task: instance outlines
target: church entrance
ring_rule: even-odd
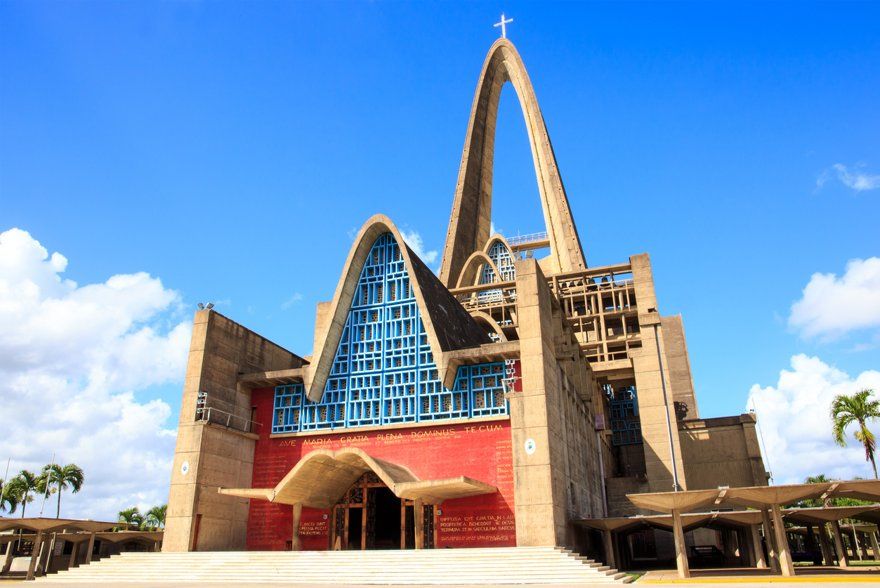
[[[415,506],[413,501],[399,498],[372,472],[368,472],[354,484],[332,510],[333,521],[330,541],[332,550],[415,549],[416,527]],[[434,548],[434,505],[427,505],[423,507],[424,516],[422,535],[424,548]]]

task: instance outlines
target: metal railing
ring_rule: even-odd
[[[218,409],[214,407],[205,407],[196,409],[196,422],[216,424],[247,433],[254,433],[258,432],[262,424],[253,420]]]
[[[544,242],[548,240],[548,232],[539,232],[523,235],[518,235],[505,238],[511,247],[520,247],[528,244]]]

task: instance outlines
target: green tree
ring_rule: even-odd
[[[167,510],[167,504],[153,506],[144,516],[142,527],[147,530],[156,530],[160,528],[164,528],[166,512]]]
[[[118,522],[125,523],[135,528],[140,528],[144,521],[144,517],[139,510],[137,506],[122,510],[118,514]]]
[[[13,482],[14,479],[7,482],[0,480],[0,512],[5,511],[10,514],[14,513],[19,503],[19,497]]]
[[[834,398],[831,407],[831,415],[833,423],[833,436],[836,443],[841,446],[846,446],[846,428],[855,423],[858,427],[852,436],[864,446],[866,459],[872,466],[875,478],[879,478],[875,460],[876,438],[867,425],[868,421],[880,417],[880,401],[871,398],[874,390],[864,389],[852,395],[839,395]]]
[[[41,491],[41,477],[27,470],[21,470],[17,476],[9,481],[10,492],[21,506],[21,517],[24,518],[27,504],[33,502],[34,494]]]
[[[46,465],[43,469],[43,473],[46,481],[45,490],[47,497],[50,492],[51,487],[54,485],[57,492],[57,503],[56,518],[60,518],[61,498],[62,492],[69,487],[73,493],[77,493],[81,489],[84,482],[84,472],[78,465],[70,463],[64,466],[57,464],[52,464]]]

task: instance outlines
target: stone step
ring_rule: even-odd
[[[621,583],[627,576],[599,563],[561,548],[545,547],[483,548],[389,551],[214,552],[168,553],[129,552],[39,579],[43,583],[68,582],[91,584],[136,582],[148,577],[151,583],[178,584],[206,582],[294,583],[323,584],[417,584],[438,585],[461,584],[554,584]]]

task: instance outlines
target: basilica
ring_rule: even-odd
[[[313,351],[309,357],[284,348],[210,308],[196,312],[183,393],[163,551],[424,549],[474,547],[563,546],[585,553],[601,553],[603,537],[594,521],[640,513],[628,494],[767,485],[753,414],[700,418],[682,317],[663,315],[648,253],[631,254],[613,265],[589,266],[536,95],[518,51],[505,37],[492,44],[479,73],[438,276],[407,245],[393,219],[379,214],[364,222],[341,269],[337,288],[317,304]],[[524,115],[542,207],[544,231],[514,237],[491,233],[495,126],[502,86],[512,83]],[[666,557],[674,548],[662,532],[639,528],[617,538],[619,558],[631,561]]]

